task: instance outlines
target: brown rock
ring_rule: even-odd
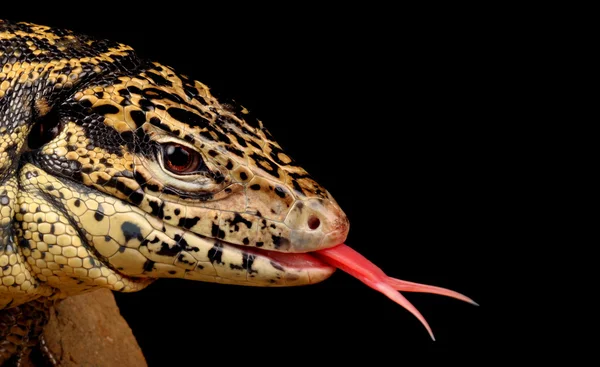
[[[45,338],[50,350],[61,366],[87,366],[102,367],[106,366],[133,367],[147,367],[147,363],[131,330],[127,323],[120,314],[118,307],[110,290],[102,289],[68,298],[57,305],[51,315],[50,320],[44,331]]]

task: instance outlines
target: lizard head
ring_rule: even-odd
[[[207,86],[177,73],[171,68],[157,63],[146,62],[130,71],[122,69],[101,77],[74,91],[37,121],[28,137],[27,164],[22,167],[20,176],[27,186],[42,192],[57,212],[64,214],[80,239],[85,253],[128,280],[168,277],[259,286],[280,286],[310,284],[324,280],[335,270],[309,253],[344,242],[349,229],[348,219],[328,191],[321,186],[276,143],[260,121],[234,102],[214,97]],[[76,277],[88,283],[89,270]]]

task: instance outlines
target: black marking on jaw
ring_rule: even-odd
[[[133,190],[122,181],[113,176],[107,180],[98,177],[96,183],[97,185],[109,187],[113,188],[120,192],[127,197],[134,204],[138,206],[140,205],[144,197],[143,192],[139,189]]]
[[[94,218],[98,221],[102,221],[104,218],[104,211],[102,206],[99,202],[98,207],[94,215]]]
[[[286,193],[281,187],[277,186],[274,190],[275,194],[277,194],[280,198],[284,198],[286,197]]]
[[[215,243],[212,248],[208,251],[208,256],[211,263],[224,264],[222,260],[223,245],[219,243]]]
[[[149,272],[153,270],[155,262],[151,260],[146,260],[146,261],[143,266],[143,270],[147,272]]]
[[[189,264],[188,265],[193,263],[193,261],[188,261],[190,260],[186,259],[184,254],[180,254],[178,257],[178,261],[179,261],[185,264]]]
[[[178,227],[189,229],[196,225],[200,219],[200,217],[186,218],[184,217],[179,219]],[[176,209],[174,214],[179,215],[178,210],[180,209]]]
[[[213,223],[212,225],[211,234],[213,238],[217,238],[221,239],[225,238],[225,233],[223,230],[222,231],[218,225]]]
[[[274,235],[272,235],[272,240],[273,244],[276,249],[285,248],[289,247],[290,242],[289,241],[288,239],[278,236]]]
[[[161,247],[156,253],[163,256],[173,257],[180,253],[182,249],[177,242],[174,246],[170,246],[168,243],[162,242]]]
[[[177,234],[174,237],[174,239],[181,248],[186,251],[195,252],[199,252],[200,250],[199,248],[190,246],[184,238]]]
[[[244,252],[242,255],[242,268],[247,270],[248,274],[257,273],[257,271],[253,269],[252,270],[253,263],[255,260],[256,256],[252,254],[249,254]]]
[[[135,238],[141,242],[143,240],[143,236],[142,236],[140,227],[133,223],[129,222],[125,222],[121,224],[121,229],[125,238],[126,243]]]
[[[164,217],[164,209],[165,203],[161,201],[160,205],[157,201],[149,201],[149,204],[152,210],[151,214],[159,218],[159,219],[163,219]]]
[[[227,220],[230,226],[234,226],[235,230],[235,231],[239,231],[239,227],[238,224],[241,223],[245,225],[248,229],[252,229],[252,222],[243,218],[239,213],[236,213],[233,219],[231,219]]]

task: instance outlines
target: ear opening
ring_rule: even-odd
[[[34,123],[30,132],[28,135],[27,145],[30,150],[38,149],[54,139],[60,132],[62,126],[60,116],[57,108],[51,108],[44,102],[40,103],[36,103],[35,110],[37,118],[34,119]]]

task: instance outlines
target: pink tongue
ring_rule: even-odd
[[[310,253],[333,266],[342,270],[363,282],[370,287],[382,293],[412,313],[424,325],[432,339],[435,340],[431,329],[427,322],[418,310],[403,296],[398,291],[418,292],[438,294],[455,298],[472,304],[477,305],[473,300],[457,292],[443,288],[415,283],[405,281],[389,277],[379,268],[353,249],[344,244],[334,247]]]

